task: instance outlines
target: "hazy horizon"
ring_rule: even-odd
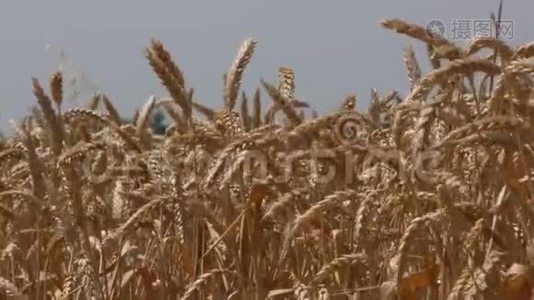
[[[3,104],[0,110],[0,130],[9,131],[9,119],[20,120],[36,102],[31,92],[31,78],[36,76],[45,86],[50,73],[69,63],[65,77],[86,78],[79,82],[84,97],[75,101],[81,105],[87,103],[89,94],[100,91],[106,93],[118,107],[123,116],[128,117],[152,95],[165,96],[166,92],[150,68],[142,52],[153,37],[161,40],[185,74],[187,86],[195,88],[196,98],[210,107],[220,107],[222,103],[223,74],[229,67],[240,43],[250,36],[258,40],[256,51],[244,75],[243,89],[249,94],[253,93],[261,78],[274,83],[278,67],[284,65],[293,66],[296,76],[296,95],[320,112],[334,110],[347,95],[355,93],[361,106],[365,106],[372,87],[383,93],[396,89],[404,93],[408,85],[402,61],[402,48],[409,44],[415,46],[420,62],[426,63],[422,45],[416,41],[381,28],[379,21],[384,18],[399,18],[422,25],[433,19],[444,20],[448,30],[453,19],[489,19],[490,12],[497,9],[498,1],[429,1],[417,0],[394,2],[381,0],[372,2],[299,0],[285,2],[244,0],[180,2],[154,1],[75,2],[63,0],[45,2],[29,1],[11,2],[0,11],[0,44],[3,50],[0,56],[0,94]],[[534,11],[534,1],[517,0],[513,2],[505,1],[503,19],[513,21],[513,39],[506,42],[516,45],[534,40],[534,32],[528,13]],[[67,57],[60,60],[61,49]]]

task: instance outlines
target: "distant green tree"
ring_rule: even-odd
[[[169,125],[166,115],[162,110],[158,110],[152,115],[151,126],[152,129],[155,134],[161,135],[165,134],[166,129]]]

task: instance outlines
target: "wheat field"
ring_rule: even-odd
[[[534,43],[513,47],[496,38],[477,38],[462,46],[401,19],[382,20],[381,27],[426,44],[428,52],[417,55],[411,46],[405,47],[403,56],[410,84],[408,95],[372,90],[368,111],[359,110],[356,95],[339,100],[339,110],[320,116],[295,93],[295,72],[290,66],[278,66],[278,84],[262,79],[256,92],[248,96],[239,86],[259,41],[252,38],[243,42],[224,77],[223,102],[219,108],[210,108],[197,101],[193,90],[163,43],[154,39],[145,50],[146,60],[169,94],[164,98],[151,97],[128,122],[105,94],[96,95],[83,107],[64,109],[62,72],[53,72],[46,85],[34,78],[32,85],[37,103],[33,112],[16,124],[16,132],[0,141],[0,299],[493,299],[532,299],[534,252]],[[161,136],[150,127],[152,115],[162,109],[172,121]],[[417,59],[427,59],[432,69],[423,71]]]

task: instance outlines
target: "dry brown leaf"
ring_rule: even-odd
[[[506,276],[503,283],[503,290],[504,296],[506,300],[530,300],[532,297],[532,289],[531,282],[529,274],[529,267],[525,265],[514,263],[508,270],[505,276]]]
[[[403,278],[399,286],[399,295],[401,300],[417,300],[417,292],[421,289],[431,287],[436,281],[437,275],[439,272],[439,267],[436,263],[434,265],[420,272],[409,275]]]

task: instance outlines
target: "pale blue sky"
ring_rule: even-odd
[[[31,92],[31,76],[44,81],[63,61],[59,57],[59,49],[63,49],[71,63],[67,77],[75,71],[85,75],[85,81],[80,82],[84,95],[93,91],[105,91],[127,117],[152,94],[162,97],[165,93],[150,69],[143,55],[143,50],[153,37],[160,39],[171,52],[176,61],[184,71],[188,85],[195,88],[197,97],[202,103],[219,107],[222,102],[222,76],[231,63],[237,48],[245,38],[254,37],[258,39],[257,49],[244,78],[244,89],[251,94],[258,85],[260,77],[275,82],[277,68],[282,65],[293,66],[297,79],[297,95],[322,113],[337,106],[346,95],[355,93],[363,105],[368,99],[370,89],[374,87],[384,92],[394,89],[405,90],[408,85],[402,63],[402,48],[412,40],[383,29],[379,25],[379,19],[386,17],[398,17],[424,25],[433,18],[444,20],[447,25],[455,19],[487,19],[491,10],[496,10],[498,0],[443,1],[413,0],[400,1],[296,0],[157,1],[116,0],[112,1],[77,1],[67,0],[29,1],[3,1],[0,13],[0,128],[9,128],[8,120],[21,118],[35,102]],[[530,41],[534,41],[534,24],[531,20],[534,9],[534,1],[528,0],[505,1],[504,18],[514,20],[514,44]],[[420,43],[415,43],[421,61],[425,59]],[[86,96],[76,101],[81,104],[88,102]]]

